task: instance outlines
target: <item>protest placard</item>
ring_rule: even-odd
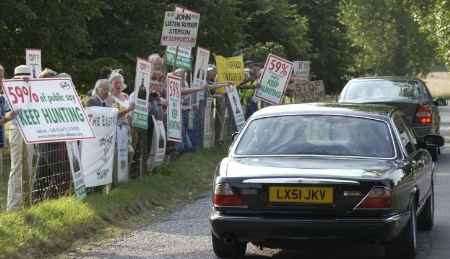
[[[266,61],[263,72],[259,80],[260,86],[256,91],[255,96],[263,100],[272,104],[280,104],[282,100],[285,90],[289,82],[293,67],[293,63],[289,61],[279,57],[272,54],[269,54]]]
[[[232,113],[237,131],[239,131],[244,127],[245,123],[245,118],[243,110],[240,101],[239,94],[235,86],[227,86],[226,89],[227,94]]]
[[[178,47],[178,51],[176,47],[172,46],[168,46],[166,49],[165,56],[165,64],[176,68],[182,68],[186,70],[191,71],[192,69],[192,61],[191,48],[187,47]],[[175,60],[176,58],[176,62],[175,64]]]
[[[236,86],[240,84],[241,82],[245,80],[244,65],[243,59],[243,55],[236,56],[232,57],[224,57],[219,55],[215,55],[216,64],[217,70],[217,82],[222,83],[227,82],[231,82]],[[225,93],[225,88],[219,88],[215,90],[219,93]]]
[[[13,111],[17,112],[16,122],[25,141],[28,144],[55,142],[94,138],[94,134],[88,120],[84,110],[71,79],[63,78],[65,79],[33,79],[26,82],[20,79],[5,80],[3,83],[3,90]]]
[[[195,62],[193,80],[193,84],[191,84],[195,87],[199,87],[204,85],[207,81],[207,72],[209,61],[210,56],[210,52],[209,50],[198,47],[197,50],[196,58]],[[201,92],[198,92],[198,99],[203,101],[204,95],[203,91],[199,91]]]
[[[81,169],[81,158],[79,146],[77,142],[76,141],[72,141],[70,142],[66,142],[66,146],[68,157],[69,157],[70,167],[71,172],[74,186],[74,191],[76,195],[79,199],[84,199],[86,196],[86,191],[83,172],[82,174]]]
[[[166,134],[164,125],[163,121],[157,120],[152,115],[153,124],[154,122],[154,127],[152,139],[151,155],[149,158],[149,163],[148,167],[151,170],[161,165],[164,161],[166,149]]]
[[[148,129],[148,106],[149,90],[151,70],[151,64],[145,60],[138,58],[137,59],[134,96],[135,102],[135,109],[133,113],[132,120],[132,126],[138,128],[144,129]]]
[[[203,147],[205,148],[209,148],[213,146],[214,139],[213,138],[212,122],[213,116],[212,118],[213,112],[213,103],[214,99],[212,97],[208,97],[206,103],[206,105],[204,117],[203,140]]]
[[[32,78],[38,78],[42,70],[41,57],[41,50],[39,49],[26,49],[26,65],[30,67],[31,73]]]
[[[310,61],[294,61],[293,74],[296,78],[297,77],[301,78],[305,80],[309,80],[310,76]]]
[[[129,128],[128,126],[123,124],[119,124],[117,127],[117,131],[116,135],[117,143],[117,179],[118,183],[127,182],[129,178],[128,161],[128,148],[129,132]]]
[[[116,132],[118,112],[117,108],[101,107],[88,107],[86,110],[95,133],[96,137],[95,139],[81,141],[81,165],[86,187],[91,187],[104,185],[112,183],[113,167],[115,147],[116,137]]]
[[[293,89],[296,103],[305,102],[314,102],[319,101],[324,95],[325,97],[325,89],[324,84],[322,80],[314,81],[307,81],[296,78],[294,78],[294,79],[291,86],[290,84],[290,88]]]
[[[166,11],[165,15],[162,33],[161,40],[161,45],[166,46],[194,47],[196,44],[197,35],[200,17],[200,14],[192,12],[186,12]]]
[[[181,105],[181,82],[182,78],[171,74],[167,75],[167,92],[168,100],[167,123],[167,139],[171,141],[180,142],[182,141],[182,128]]]

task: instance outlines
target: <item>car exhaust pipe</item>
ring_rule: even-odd
[[[236,239],[230,234],[226,234],[223,236],[223,240],[226,245],[233,245],[236,241]]]

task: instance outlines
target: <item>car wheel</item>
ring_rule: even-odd
[[[240,258],[244,256],[245,254],[247,244],[243,242],[241,242],[235,241],[230,243],[226,243],[223,239],[216,237],[213,233],[212,236],[212,242],[213,250],[217,257],[222,258]]]
[[[410,219],[405,227],[397,238],[390,244],[386,246],[386,257],[392,259],[400,259],[398,258],[407,259],[411,259],[415,258],[416,253],[417,241],[417,224],[416,209],[416,205],[413,203],[410,207]]]
[[[427,200],[422,211],[421,212],[418,218],[418,227],[420,230],[431,231],[434,225],[435,202],[434,195],[434,185],[433,182],[431,187],[432,189],[430,196]]]

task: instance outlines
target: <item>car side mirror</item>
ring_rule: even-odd
[[[439,135],[426,135],[423,139],[424,144],[429,145],[441,147],[445,144],[445,141],[443,137]]]
[[[236,138],[239,134],[239,132],[235,132],[233,133],[232,134],[232,141],[235,141]]]

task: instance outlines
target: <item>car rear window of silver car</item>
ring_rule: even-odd
[[[391,131],[387,122],[368,118],[338,115],[292,115],[288,116],[267,117],[251,121],[239,139],[233,155],[242,156],[273,155],[303,155],[361,157],[394,158],[396,155]]]
[[[424,94],[422,88],[417,81],[405,81],[383,80],[357,80],[353,81],[350,81],[346,87],[345,93],[342,101],[372,101],[376,102],[383,101],[408,100],[416,100],[421,98]]]

